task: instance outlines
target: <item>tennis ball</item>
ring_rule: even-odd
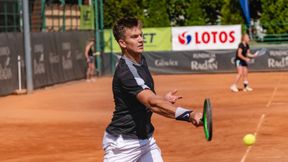
[[[245,145],[249,146],[254,144],[256,140],[256,137],[252,134],[248,134],[243,137],[243,141]]]

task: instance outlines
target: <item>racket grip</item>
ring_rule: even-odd
[[[199,125],[203,125],[204,121],[203,123],[203,119],[202,117],[199,123]]]
[[[258,56],[259,52],[260,51],[256,51],[255,54],[255,56]]]

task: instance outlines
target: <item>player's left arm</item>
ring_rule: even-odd
[[[251,58],[254,58],[258,55],[256,53],[252,54],[250,49],[248,49],[247,52],[247,56]]]
[[[175,94],[179,91],[176,89],[172,91],[170,91],[163,96],[158,96],[161,98],[171,103],[171,104],[175,104],[177,100],[184,98],[183,97],[179,95],[177,95]]]
[[[149,89],[146,89],[137,94],[137,99],[143,104],[147,107],[153,112],[168,118],[187,121],[192,122],[195,126],[199,126],[201,122],[200,122],[202,117],[202,113],[198,113],[194,111],[180,107],[178,107],[174,106],[171,102],[166,99],[164,98],[166,97],[159,96],[155,94]]]

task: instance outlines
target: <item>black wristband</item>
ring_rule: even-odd
[[[193,111],[180,107],[179,106],[176,110],[175,114],[175,118],[176,120],[180,120],[190,122],[190,115],[192,111],[193,113]]]

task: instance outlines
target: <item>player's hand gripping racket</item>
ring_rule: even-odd
[[[213,132],[212,123],[212,106],[210,100],[211,99],[205,99],[204,104],[203,112],[203,116],[201,120],[204,128],[205,137],[207,141],[211,141],[212,139]]]

